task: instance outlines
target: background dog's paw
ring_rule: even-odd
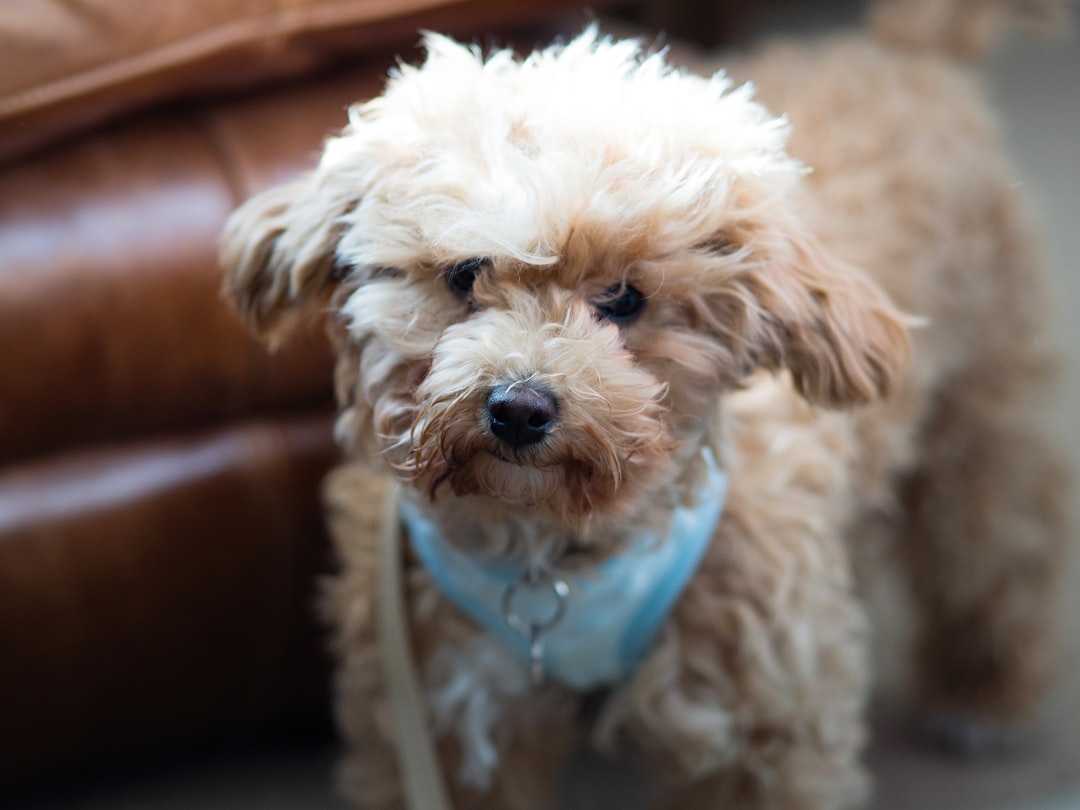
[[[928,715],[923,718],[917,730],[919,738],[931,747],[952,755],[970,758],[1013,754],[1024,750],[1030,746],[1033,736],[1032,729],[1026,725],[985,718],[954,711],[940,711]]]

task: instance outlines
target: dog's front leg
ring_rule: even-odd
[[[566,690],[553,684],[533,689],[525,665],[496,641],[475,629],[453,608],[444,602],[422,572],[413,571],[411,592],[415,618],[414,639],[432,733],[438,749],[441,770],[454,807],[471,810],[554,810],[559,776],[567,758],[580,742],[581,734],[576,723],[576,701]],[[373,634],[355,635],[344,649],[338,676],[337,715],[349,749],[341,767],[341,786],[346,795],[362,810],[407,810],[394,743],[399,730],[383,679],[379,647]]]
[[[566,761],[583,739],[577,721],[577,698],[567,689],[551,682],[533,686],[527,666],[498,640],[473,627],[448,604],[442,604],[430,614],[443,631],[423,665],[434,731],[440,743],[444,770],[456,808],[474,810],[556,810],[559,778]]]
[[[555,684],[533,689],[523,663],[488,636],[476,631],[423,583],[418,584],[422,593],[415,638],[433,736],[437,744],[442,773],[454,807],[472,810],[554,810],[559,776],[567,758],[582,738],[576,722],[576,699]],[[407,810],[393,742],[399,731],[383,680],[378,644],[371,638],[355,638],[344,654],[338,677],[338,718],[349,749],[341,768],[342,789],[362,810]]]
[[[867,686],[864,614],[852,595],[847,561],[839,540],[820,511],[800,512],[797,504],[740,510],[738,492],[702,567],[678,604],[657,648],[624,693],[609,706],[607,731],[618,730],[649,763],[655,763],[670,792],[667,806],[681,810],[735,808],[742,810],[841,810],[859,806],[866,796],[866,780],[858,759],[863,739],[862,712]]]
[[[559,777],[566,759],[580,744],[582,734],[577,721],[577,696],[553,683],[532,687],[527,666],[511,651],[486,634],[441,595],[428,574],[419,565],[409,565],[406,574],[406,610],[410,620],[409,634],[429,723],[438,748],[442,775],[455,808],[474,810],[548,810],[555,806]],[[347,749],[340,767],[340,788],[355,806],[368,810],[406,810],[405,790],[394,744],[400,731],[386,686],[377,623],[378,536],[384,515],[381,507],[388,481],[357,464],[340,466],[327,481],[326,496],[330,526],[341,562],[341,571],[327,586],[322,610],[334,630],[334,645],[338,663],[336,679],[336,715]]]

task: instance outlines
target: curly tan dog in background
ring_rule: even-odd
[[[249,200],[231,219],[222,249],[231,299],[257,332],[277,340],[297,318],[327,304],[338,356],[339,437],[350,458],[328,484],[331,520],[344,569],[330,597],[340,657],[339,718],[353,748],[344,771],[346,789],[364,808],[400,808],[403,802],[373,622],[379,493],[395,471],[412,535],[428,532],[469,559],[587,583],[617,563],[685,542],[673,524],[708,522],[700,560],[638,659],[609,677],[555,667],[536,683],[523,656],[452,603],[415,547],[407,575],[412,637],[443,759],[459,808],[550,807],[559,770],[584,738],[637,761],[664,786],[659,803],[674,808],[851,808],[866,800],[867,781],[859,762],[869,681],[867,622],[855,583],[852,549],[872,534],[890,533],[924,621],[916,647],[919,693],[926,713],[951,718],[953,734],[1003,731],[1023,722],[1045,687],[1053,656],[1053,584],[1062,539],[1060,475],[1036,433],[1032,407],[1048,365],[1041,344],[1039,254],[979,91],[953,58],[971,38],[920,55],[899,44],[914,18],[885,10],[873,33],[769,50],[738,68],[757,90],[675,71],[631,42],[601,40],[594,31],[520,61],[505,52],[489,57],[430,34],[425,65],[399,68],[381,97],[357,107],[312,174]]]

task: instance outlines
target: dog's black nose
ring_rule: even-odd
[[[487,400],[488,421],[492,433],[502,441],[514,448],[524,447],[541,441],[549,432],[557,414],[557,404],[552,394],[521,384],[506,386],[497,386],[492,389]]]

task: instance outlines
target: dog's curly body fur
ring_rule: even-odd
[[[656,802],[674,808],[852,808],[864,801],[868,783],[859,763],[869,679],[869,631],[852,561],[868,538],[889,536],[926,620],[916,649],[923,706],[991,725],[1022,721],[1042,692],[1052,662],[1052,585],[1062,533],[1060,474],[1037,433],[1032,403],[1049,368],[1041,335],[1039,253],[977,88],[948,60],[913,56],[857,34],[813,46],[778,46],[734,67],[765,105],[788,116],[792,133],[741,90],[667,70],[657,56],[639,63],[633,44],[597,42],[590,34],[522,63],[503,53],[488,61],[443,39],[430,38],[427,66],[403,69],[382,98],[359,108],[312,175],[253,199],[234,218],[223,244],[232,297],[259,331],[277,334],[304,304],[330,300],[338,358],[339,436],[351,458],[328,482],[329,516],[344,568],[326,599],[340,658],[337,714],[352,748],[343,771],[345,790],[365,808],[403,807],[373,620],[376,538],[386,474],[369,469],[372,453],[389,460],[413,497],[452,542],[470,551],[586,568],[619,550],[628,526],[664,528],[675,506],[698,489],[702,447],[711,447],[730,476],[729,500],[713,541],[646,660],[627,683],[617,684],[587,729],[581,721],[582,696],[554,682],[532,688],[520,663],[446,601],[420,566],[410,564],[407,589],[413,636],[447,775],[460,808],[550,808],[559,770],[584,739],[639,760],[663,785]],[[491,385],[524,382],[555,394],[559,420],[543,442],[511,453],[492,436],[482,414]],[[620,325],[597,316],[597,302],[627,284],[641,290],[647,301],[638,319]],[[467,297],[448,290],[445,268],[475,256],[487,260]]]

